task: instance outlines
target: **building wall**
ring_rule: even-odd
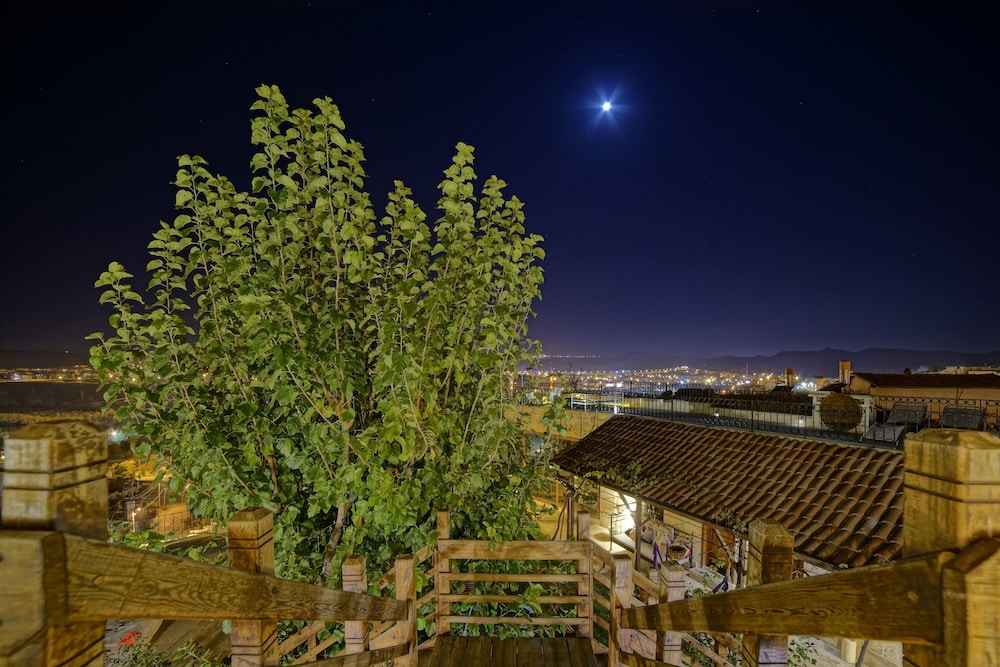
[[[560,438],[568,442],[576,442],[615,415],[611,412],[590,412],[574,410],[568,410],[567,433]],[[547,406],[519,406],[507,412],[510,418],[523,420],[526,432],[530,435],[539,435],[545,433],[545,427],[542,420],[548,408]]]

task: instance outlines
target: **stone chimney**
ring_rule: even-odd
[[[846,385],[850,384],[851,378],[851,362],[848,360],[841,360],[839,363],[839,381]]]

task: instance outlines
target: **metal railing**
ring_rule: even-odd
[[[827,392],[804,392],[784,391],[745,393],[721,393],[709,387],[690,386],[670,386],[648,383],[628,383],[617,389],[565,392],[566,407],[573,410],[610,412],[740,429],[888,448],[900,448],[906,435],[926,428],[946,427],[997,432],[1000,422],[1000,399],[976,399],[903,396],[852,395]]]

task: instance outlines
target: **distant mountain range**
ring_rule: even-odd
[[[71,367],[77,365],[89,365],[89,355],[82,353],[51,351],[29,351],[0,349],[0,368],[35,368],[46,369]]]
[[[827,348],[819,351],[784,351],[771,356],[724,356],[708,358],[698,358],[638,353],[607,357],[547,357],[541,360],[540,368],[553,371],[579,371],[640,370],[670,368],[684,365],[711,370],[738,372],[770,372],[783,373],[786,368],[792,368],[797,375],[804,377],[837,377],[840,360],[849,360],[854,371],[884,373],[902,373],[906,368],[912,371],[942,369],[948,366],[989,366],[1000,367],[1000,350],[983,353],[971,353],[948,351],[922,351],[874,348],[856,351]],[[90,362],[86,354],[49,351],[26,351],[0,350],[0,368],[61,368]]]
[[[725,356],[706,358],[696,358],[665,355],[634,353],[611,357],[548,357],[540,361],[542,369],[554,371],[578,371],[643,370],[688,366],[719,371],[744,372],[769,372],[782,373],[789,367],[800,377],[838,377],[840,360],[850,361],[852,370],[861,372],[884,373],[900,373],[907,369],[912,371],[942,369],[948,366],[989,366],[1000,367],[1000,350],[983,353],[971,353],[948,351],[923,351],[873,348],[857,351],[827,348],[819,351],[784,351],[771,356]]]

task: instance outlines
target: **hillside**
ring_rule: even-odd
[[[886,373],[899,373],[906,369],[914,371],[951,366],[989,366],[1000,367],[1000,350],[990,352],[922,351],[899,349],[873,348],[857,351],[828,348],[818,351],[783,351],[771,356],[722,356],[707,358],[696,358],[665,354],[639,353],[605,357],[547,357],[539,361],[539,369],[554,371],[599,371],[671,368],[684,365],[711,370],[739,372],[746,371],[783,373],[786,368],[793,368],[796,374],[805,377],[832,377],[837,375],[840,360],[849,360],[855,371]],[[0,350],[0,368],[63,368],[75,365],[89,365],[88,355],[53,351],[26,351]]]
[[[65,368],[77,365],[89,365],[89,358],[87,354],[56,351],[42,351],[36,350],[32,351],[0,349],[0,368]]]
[[[99,411],[104,407],[105,401],[96,383],[26,381],[22,382],[0,382],[0,413],[79,412]]]
[[[553,371],[601,371],[657,369],[684,366],[730,372],[764,372],[783,373],[786,368],[792,368],[796,374],[805,377],[835,377],[838,373],[840,360],[848,360],[855,371],[886,373],[900,373],[907,369],[913,371],[944,368],[948,366],[1000,366],[1000,351],[977,353],[946,351],[923,351],[873,348],[857,351],[828,348],[820,351],[784,351],[771,356],[723,356],[707,358],[689,358],[672,355],[637,353],[610,357],[548,357],[540,360],[539,369]]]

